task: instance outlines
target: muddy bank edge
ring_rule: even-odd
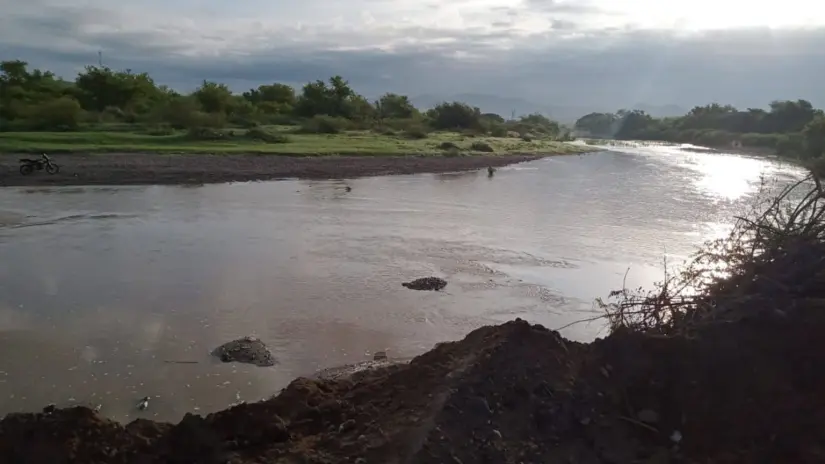
[[[298,157],[278,155],[195,155],[127,154],[77,154],[53,155],[53,160],[60,165],[60,172],[54,176],[39,171],[25,177],[19,173],[19,159],[27,156],[10,154],[0,155],[0,186],[119,185],[152,184],[195,184],[299,178],[308,179],[339,179],[371,176],[464,171],[502,166],[534,160],[555,154],[508,154],[459,156],[455,157],[434,155],[418,156],[336,156]]]

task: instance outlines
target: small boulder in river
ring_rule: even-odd
[[[274,357],[264,343],[255,337],[248,336],[243,338],[232,341],[220,346],[214,350],[212,354],[224,362],[236,362],[252,364],[263,367],[273,366],[276,363]]]
[[[443,289],[447,284],[446,280],[436,277],[427,277],[414,280],[410,282],[406,282],[402,283],[404,287],[415,290],[424,290],[439,291]]]

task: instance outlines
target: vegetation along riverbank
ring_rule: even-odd
[[[682,117],[656,118],[640,110],[621,110],[615,113],[592,113],[579,118],[575,124],[576,133],[581,136],[627,140],[643,140],[693,144],[702,146],[760,154],[771,153],[784,157],[802,160],[814,159],[825,154],[825,117],[822,110],[814,108],[807,100],[771,102],[768,109],[750,108],[742,110],[729,105],[713,104],[696,107]]]
[[[274,82],[236,95],[224,84],[207,81],[187,95],[155,83],[148,74],[113,70],[106,67],[89,67],[71,82],[39,69],[30,69],[23,61],[4,61],[0,63],[0,154],[0,185],[47,184],[103,183],[109,176],[109,183],[200,182],[310,176],[321,177],[444,171],[500,165],[548,155],[586,152],[588,148],[564,143],[572,139],[568,129],[542,115],[534,114],[509,120],[460,102],[445,102],[425,111],[415,107],[405,95],[387,93],[372,102],[359,94],[340,76],[307,84],[297,91],[290,86]],[[38,174],[19,179],[16,155],[41,153],[58,154],[107,154],[99,159],[63,157],[60,173],[47,180]],[[151,154],[278,155],[297,157],[323,157],[327,167],[317,160],[242,161],[238,158],[193,160],[169,157],[152,159]],[[355,161],[354,156],[388,157],[380,161]],[[135,172],[125,175],[117,167],[127,167]],[[128,158],[118,155],[126,153],[134,154]],[[422,159],[430,156],[441,161]]]
[[[250,463],[254,462],[363,463],[542,463],[546,462],[681,463],[823,462],[825,458],[825,378],[822,334],[825,326],[825,196],[818,176],[814,175],[780,193],[762,197],[753,213],[744,214],[727,237],[704,245],[690,262],[649,292],[621,289],[601,303],[610,335],[587,345],[566,340],[557,333],[519,320],[473,331],[461,341],[442,344],[409,362],[335,378],[297,379],[275,397],[262,402],[238,405],[206,416],[188,415],[177,425],[140,419],[125,425],[109,421],[93,409],[49,407],[42,412],[9,414],[0,423],[0,461],[9,463],[82,462],[143,463],[147,462]]]

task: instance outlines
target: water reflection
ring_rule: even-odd
[[[696,180],[696,185],[705,191],[708,196],[717,200],[735,200],[755,191],[762,176],[770,175],[773,167],[772,163],[762,160],[751,158],[731,156],[716,156],[712,154],[703,154],[687,158],[687,164],[700,173],[700,177]]]
[[[799,172],[764,160],[681,152],[667,147],[606,152],[582,157],[559,157],[498,169],[493,182],[482,172],[326,181],[292,181],[198,186],[88,187],[0,190],[0,348],[11,355],[0,358],[0,411],[37,409],[48,402],[101,404],[105,414],[120,420],[142,415],[176,421],[187,411],[209,412],[237,401],[259,399],[276,392],[295,376],[338,364],[365,360],[376,350],[400,357],[418,355],[439,341],[455,339],[482,325],[520,317],[555,328],[593,314],[592,300],[620,286],[629,266],[628,285],[646,285],[661,278],[664,252],[671,263],[688,255],[696,244],[723,231],[757,187],[760,172],[791,179]],[[220,343],[252,333],[270,344],[279,363],[272,369],[216,363],[208,353]],[[427,275],[444,276],[450,283],[443,293],[403,290],[400,282]],[[565,329],[566,335],[583,341],[602,334],[602,325],[591,324]],[[136,400],[147,395],[157,399],[147,413],[135,411]]]

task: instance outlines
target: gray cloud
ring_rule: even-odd
[[[0,10],[11,12],[0,17],[0,58],[20,58],[70,78],[85,65],[97,63],[97,51],[102,49],[107,66],[150,72],[158,81],[187,91],[205,79],[225,81],[239,90],[271,81],[299,84],[341,73],[361,92],[373,96],[386,91],[445,94],[471,92],[517,97],[552,105],[616,108],[639,103],[691,105],[717,101],[743,106],[764,106],[770,99],[805,98],[825,107],[820,81],[825,72],[825,28],[789,30],[748,29],[688,33],[652,29],[642,30],[623,24],[596,27],[589,21],[604,14],[594,3],[528,0],[521,6],[480,7],[469,0],[439,12],[434,20],[422,20],[429,6],[412,2],[392,3],[385,0],[359,0],[357,13],[328,9],[323,21],[299,21],[303,16],[285,11],[277,20],[267,22],[250,16],[222,16],[215,11],[177,16],[152,8],[125,7],[116,11],[90,0],[83,4],[56,4],[54,0],[0,0]],[[169,8],[191,8],[189,0],[181,0]],[[324,0],[307,0],[322,5]]]

